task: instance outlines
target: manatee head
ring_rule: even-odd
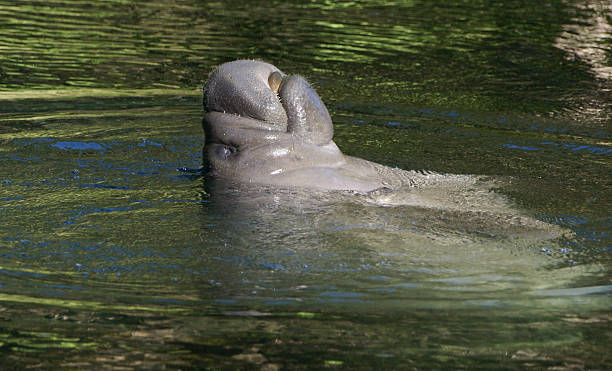
[[[317,94],[303,77],[297,75],[293,76],[288,76],[274,66],[265,62],[250,60],[239,60],[223,64],[213,71],[204,87],[204,108],[207,113],[214,112],[260,121],[254,126],[261,128],[289,133],[305,141],[309,141],[318,145],[328,144],[333,138],[333,125],[329,114],[325,106]],[[220,125],[228,125],[227,120],[218,120]]]
[[[296,75],[287,75],[272,65],[264,62],[249,60],[240,60],[222,64],[213,71],[204,87],[204,117],[203,122],[206,138],[204,156],[210,174],[243,182],[334,189],[366,189],[345,174],[346,159],[333,141],[333,125],[328,111],[318,95],[303,77]]]

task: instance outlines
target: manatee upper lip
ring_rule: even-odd
[[[257,89],[268,89],[274,93],[274,104],[278,104],[275,109],[282,110],[285,119],[281,121],[276,121],[264,120],[259,117],[254,117],[243,112],[230,112],[212,107],[205,106],[204,129],[210,135],[207,135],[207,142],[211,144],[218,144],[228,147],[234,152],[244,145],[265,144],[278,141],[287,130],[287,110],[283,104],[283,100],[280,95],[280,90],[288,76],[279,71],[272,71],[266,79],[260,78],[256,80],[259,82]],[[207,102],[206,94],[211,93],[207,89],[204,94],[205,95],[204,102]],[[219,114],[221,116],[212,115],[211,113]],[[226,98],[232,99],[235,97],[228,97]]]
[[[271,91],[275,93],[281,106],[284,111],[286,111],[281,99],[280,95],[280,91],[285,81],[289,76],[281,73],[280,71],[273,71],[269,76],[267,81],[268,83],[268,87]],[[205,85],[204,88],[204,108],[205,112],[217,112],[225,114],[231,114],[242,117],[246,117],[238,113],[228,112],[224,110],[218,110],[213,108],[209,108],[206,104],[206,97],[208,92]],[[255,117],[251,117],[251,118],[259,120],[259,119]]]
[[[285,76],[279,69],[268,63],[250,60],[240,60],[222,64],[212,72],[204,88],[204,108],[206,112],[216,112],[255,119],[270,124],[270,129],[284,131],[287,124],[287,115],[281,99],[278,94],[282,82]]]

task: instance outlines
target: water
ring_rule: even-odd
[[[612,7],[607,1],[489,2],[332,2],[243,2],[159,1],[154,2],[0,1],[0,367],[81,368],[241,368],[265,370],[303,368],[610,368],[611,169],[610,118]],[[201,86],[216,64],[239,58],[259,58],[310,79],[330,111],[335,125],[335,141],[345,153],[403,169],[474,175],[478,182],[453,189],[435,188],[418,196],[441,199],[469,197],[466,210],[396,202],[400,196],[382,194],[378,200],[344,193],[306,193],[294,190],[219,188],[214,181],[198,173],[202,161]]]

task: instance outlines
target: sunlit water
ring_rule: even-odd
[[[246,368],[250,369],[373,368],[610,368],[611,221],[611,6],[606,2],[552,1],[537,5],[508,2],[386,2],[248,2],[158,1],[154,2],[0,1],[0,367]],[[431,174],[431,186],[364,195],[220,184],[202,173],[201,85],[216,64],[239,58],[262,58],[287,72],[304,74],[316,87],[334,119],[335,140],[343,152],[394,167],[449,175]]]

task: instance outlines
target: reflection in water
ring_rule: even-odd
[[[604,1],[575,6],[558,0],[518,8],[515,2],[354,1],[349,3],[316,0],[298,3],[281,1],[207,2],[191,0],[81,2],[70,0],[0,2],[0,368],[172,368],[316,369],[326,367],[386,369],[435,368],[610,368],[607,333],[610,323],[610,204],[609,80],[601,75],[609,64],[609,20],[599,17],[610,11]],[[303,74],[314,84],[333,115],[337,143],[344,152],[393,167],[432,170],[429,186],[367,195],[318,193],[218,184],[196,170],[201,166],[203,146],[201,84],[216,64],[239,58],[262,58],[289,72]]]
[[[165,1],[128,3],[117,1],[92,4],[65,1],[31,2],[21,7],[9,1],[0,1],[4,25],[0,38],[0,87],[9,89],[74,87],[157,88],[201,86],[213,66],[233,59],[261,58],[291,73],[302,73],[317,85],[326,102],[415,106],[470,112],[503,112],[512,116],[530,113],[546,116],[552,111],[564,118],[582,110],[563,92],[572,92],[571,96],[592,97],[596,89],[578,61],[564,61],[564,55],[550,43],[570,21],[568,14],[576,10],[560,4],[547,8],[518,8],[511,4],[492,2],[480,5],[467,5],[463,2],[398,2],[393,4],[377,1],[355,2],[350,6],[322,1],[311,1],[298,6],[274,2],[251,2],[248,11],[230,2]],[[603,38],[594,41],[604,53],[609,50]],[[333,82],[352,80],[351,88]],[[583,121],[579,133],[587,132]],[[599,118],[597,131],[602,130]]]
[[[599,80],[601,95],[585,98],[582,109],[573,116],[578,120],[590,119],[601,123],[602,128],[609,128],[612,108],[609,97],[612,90],[612,67],[611,52],[608,46],[612,41],[612,26],[610,22],[610,14],[612,14],[612,4],[604,1],[590,1],[586,2],[577,2],[573,5],[575,13],[570,23],[563,25],[563,30],[555,41],[555,47],[565,51],[570,59],[576,58],[588,64],[591,70]]]
[[[602,1],[589,1],[585,2],[576,2],[575,7],[576,14],[572,20],[573,23],[563,25],[563,31],[556,40],[555,46],[567,52],[567,53],[584,61],[591,66],[593,72],[599,78],[608,80],[612,79],[612,67],[609,58],[609,50],[602,46],[610,43],[612,39],[612,26],[609,22],[609,18],[612,13],[612,4]]]

